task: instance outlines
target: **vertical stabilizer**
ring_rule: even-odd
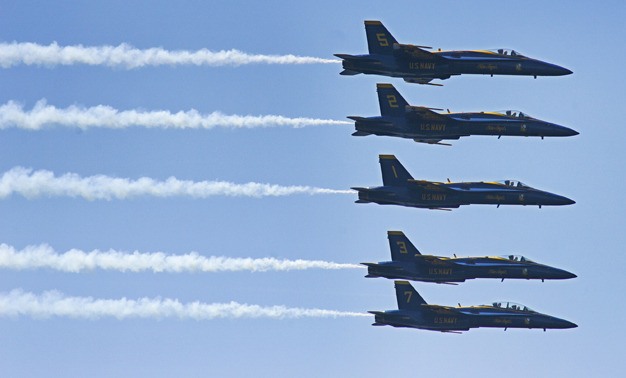
[[[388,231],[388,237],[390,248],[391,253],[392,261],[415,261],[415,255],[421,255],[421,254],[408,238],[407,238],[403,232],[399,231]]]
[[[407,186],[407,181],[413,179],[413,178],[410,174],[397,159],[394,155],[379,155],[379,160],[381,168],[383,183],[384,186]]]
[[[395,285],[398,307],[401,310],[420,310],[420,306],[427,303],[419,294],[410,284],[408,281],[395,281]]]
[[[364,21],[365,25],[369,54],[393,55],[393,46],[398,43],[396,40],[380,21]]]
[[[377,84],[377,88],[380,110],[382,116],[403,116],[406,111],[405,109],[408,103],[396,89],[392,84]]]

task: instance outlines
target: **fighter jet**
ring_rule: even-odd
[[[457,282],[463,282],[467,279],[484,278],[515,279],[564,279],[575,278],[575,275],[567,271],[536,263],[522,256],[510,255],[499,257],[483,257],[451,258],[428,255],[422,255],[408,238],[400,231],[387,231],[392,261],[373,263],[361,263],[368,267],[368,278],[382,277],[392,279],[404,279],[418,281],[453,284]]]
[[[380,21],[365,21],[365,25],[369,54],[360,55],[334,54],[343,60],[343,69],[341,75],[373,74],[403,78],[406,82],[422,84],[442,85],[429,83],[434,79],[447,79],[454,75],[469,74],[504,75],[547,76],[558,76],[572,74],[570,70],[556,65],[527,57],[514,50],[506,49],[459,51],[428,51],[432,47],[400,44],[391,34]]]
[[[423,180],[415,180],[394,155],[378,155],[382,173],[383,186],[367,188],[361,187],[350,188],[359,192],[357,203],[377,203],[383,205],[398,205],[421,208],[448,210],[462,205],[477,204],[510,205],[536,205],[540,208],[545,205],[568,205],[576,203],[569,198],[532,188],[518,181],[508,180],[493,182],[468,182],[452,183],[434,182]]]
[[[433,111],[441,109],[418,106],[411,106],[391,84],[377,84],[377,89],[381,116],[368,117],[351,116],[347,118],[354,120],[356,131],[351,135],[358,136],[376,135],[408,138],[420,143],[450,145],[445,143],[439,143],[443,140],[459,139],[460,137],[473,135],[514,136],[534,136],[543,138],[547,136],[578,136],[578,132],[566,127],[534,118],[520,111],[511,110],[495,112],[451,113],[440,113]]]
[[[578,325],[566,320],[539,313],[523,305],[511,302],[495,302],[490,305],[470,306],[445,306],[428,304],[407,281],[395,281],[396,294],[398,306],[398,310],[380,311],[368,311],[375,316],[375,322],[371,325],[378,326],[389,325],[395,327],[415,328],[435,331],[459,333],[463,331],[467,331],[471,328],[487,327],[496,328],[525,328],[560,329],[574,328]]]

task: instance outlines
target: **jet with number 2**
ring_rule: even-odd
[[[421,143],[449,145],[440,140],[453,140],[461,137],[473,135],[512,136],[557,137],[573,136],[579,133],[569,128],[537,119],[518,111],[456,113],[439,113],[434,111],[440,109],[417,106],[411,106],[391,84],[377,84],[377,89],[381,116],[368,117],[351,116],[347,118],[354,120],[356,131],[351,135],[358,136],[376,135],[408,138]]]
[[[422,255],[402,231],[387,231],[392,261],[388,261],[376,263],[361,263],[368,267],[368,278],[382,277],[390,279],[406,279],[416,281],[443,283],[450,284],[476,278],[518,279],[566,279],[577,277],[570,272],[534,262],[522,256],[510,255],[499,257],[483,257],[451,258],[428,255]]]
[[[369,54],[360,55],[334,54],[341,59],[344,70],[341,75],[373,74],[403,78],[406,82],[422,84],[439,85],[429,83],[434,79],[447,79],[455,75],[467,74],[504,75],[549,76],[559,76],[571,74],[570,70],[556,65],[527,57],[513,50],[506,49],[488,50],[453,51],[428,51],[431,47],[400,44],[391,34],[380,21],[365,21],[365,25]]]
[[[428,304],[407,281],[395,281],[396,294],[398,306],[398,310],[381,311],[368,311],[375,316],[375,322],[371,325],[378,326],[389,325],[395,327],[415,328],[436,331],[458,333],[462,331],[467,331],[471,328],[487,327],[494,328],[519,328],[559,329],[575,328],[577,325],[569,321],[534,311],[526,306],[511,302],[495,302],[490,305],[468,306],[445,306]]]
[[[562,196],[532,188],[518,181],[510,180],[495,182],[461,182],[457,183],[449,182],[434,182],[423,180],[415,180],[394,155],[378,155],[382,173],[383,186],[367,188],[361,187],[353,187],[358,193],[358,199],[355,203],[375,203],[383,205],[397,205],[420,208],[448,210],[462,205],[477,204],[508,205],[521,205],[550,206],[575,204],[573,200]]]

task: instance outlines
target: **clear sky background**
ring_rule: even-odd
[[[475,280],[456,286],[413,283],[428,303],[472,305],[507,299],[577,323],[580,328],[563,331],[474,329],[461,335],[370,326],[374,318],[158,320],[0,318],[0,375],[5,376],[415,376],[464,374],[487,376],[615,376],[624,371],[625,267],[624,124],[625,3],[621,1],[438,2],[286,1],[131,1],[82,2],[0,1],[0,41],[95,45],[128,43],[138,48],[238,50],[262,54],[291,54],[331,58],[333,53],[361,54],[367,51],[363,19],[380,19],[400,42],[452,49],[514,48],[524,54],[572,69],[574,75],[550,78],[462,76],[443,81],[444,87],[421,86],[378,76],[339,77],[340,65],[252,65],[236,67],[151,67],[132,70],[80,65],[53,68],[21,66],[0,70],[0,104],[15,99],[29,109],[41,98],[58,107],[108,105],[120,109],[221,111],[230,114],[345,119],[347,115],[378,116],[376,82],[392,82],[411,104],[467,111],[515,109],[580,131],[580,136],[553,139],[466,137],[445,148],[385,137],[351,138],[351,125],[243,130],[80,130],[60,127],[42,131],[0,130],[0,173],[19,166],[87,176],[97,174],[134,178],[249,181],[343,189],[381,184],[378,153],[395,154],[416,179],[474,181],[512,178],[576,200],[576,205],[559,208],[468,206],[449,212],[354,204],[355,195],[295,196],[275,198],[155,198],[97,201],[59,197],[29,200],[17,195],[0,200],[0,241],[19,248],[47,242],[59,252],[74,248],[179,253],[195,251],[207,256],[302,258],[354,263],[389,260],[386,230],[402,230],[423,253],[468,256],[516,253],[576,273],[579,278],[561,282]],[[363,270],[238,273],[131,273],[109,272],[67,273],[45,270],[0,271],[0,292],[19,288],[36,293],[56,289],[68,295],[108,298],[160,297],[208,303],[234,301],[253,304],[358,311],[396,309],[392,280],[363,278]]]

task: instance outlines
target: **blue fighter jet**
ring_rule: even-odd
[[[512,180],[507,180],[495,182],[466,182],[452,183],[434,182],[423,180],[415,180],[394,155],[378,155],[382,173],[383,186],[367,188],[363,187],[353,187],[358,193],[358,199],[355,203],[375,203],[383,205],[397,205],[420,208],[448,210],[462,205],[477,204],[508,205],[525,205],[550,206],[575,204],[573,200],[562,196],[532,188],[518,181]]]
[[[449,145],[440,140],[453,140],[461,137],[473,135],[512,136],[559,137],[578,135],[578,132],[566,127],[534,118],[520,111],[509,110],[500,112],[440,113],[433,111],[441,109],[418,106],[411,106],[391,84],[377,84],[377,89],[381,116],[368,117],[351,116],[347,118],[354,120],[356,131],[351,135],[356,136],[379,135],[406,138],[422,143]]]
[[[422,255],[408,238],[400,231],[387,231],[392,261],[388,261],[376,263],[361,263],[368,267],[368,278],[382,277],[390,279],[401,279],[417,281],[454,284],[456,282],[463,282],[467,279],[483,278],[514,279],[564,279],[575,278],[575,275],[567,271],[536,263],[522,256],[510,255],[499,257],[483,257],[451,258],[428,255]]]
[[[380,311],[368,311],[375,316],[375,322],[371,325],[378,326],[389,325],[395,327],[415,328],[443,332],[453,332],[457,333],[474,328],[484,327],[499,328],[519,328],[560,329],[574,328],[578,325],[566,320],[537,312],[523,305],[511,302],[495,302],[490,305],[470,306],[445,306],[428,304],[407,281],[395,281],[396,294],[398,306],[398,310]]]
[[[430,83],[433,79],[447,79],[454,75],[469,74],[504,75],[549,76],[558,76],[572,74],[570,70],[556,65],[527,57],[514,50],[506,49],[459,51],[428,51],[431,47],[400,44],[391,34],[380,21],[365,21],[365,25],[369,54],[360,55],[334,54],[343,60],[343,68],[342,75],[372,74],[403,78],[406,82],[422,84],[439,85]]]

